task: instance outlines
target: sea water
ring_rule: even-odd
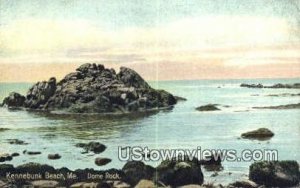
[[[153,113],[112,116],[102,115],[57,115],[44,113],[12,110],[0,107],[0,128],[8,128],[9,130],[0,132],[0,153],[12,153],[17,152],[21,155],[6,163],[16,165],[32,162],[36,162],[51,165],[57,168],[66,167],[73,170],[80,168],[93,168],[99,170],[111,168],[121,168],[126,163],[118,159],[118,146],[131,147],[138,146],[153,149],[198,149],[235,149],[238,153],[245,149],[273,149],[278,151],[278,160],[296,160],[300,163],[300,109],[285,110],[265,109],[253,109],[253,107],[295,104],[300,102],[300,96],[268,96],[268,95],[288,93],[299,94],[300,89],[270,89],[244,88],[240,87],[240,83],[261,83],[265,85],[272,85],[278,83],[299,83],[300,79],[255,79],[253,80],[204,80],[182,81],[157,81],[150,82],[152,87],[166,90],[174,95],[186,98],[187,101],[180,102],[172,109]],[[215,172],[208,171],[202,168],[206,182],[223,183],[229,183],[235,180],[247,177],[250,165],[254,161],[244,161],[238,162],[222,161],[223,170],[215,177],[210,176]],[[244,132],[263,127],[272,130],[276,135],[269,140],[264,141],[241,139],[240,135]],[[0,101],[11,92],[15,91],[25,95],[32,83],[0,83]],[[107,148],[102,154],[94,154],[90,153],[82,154],[82,148],[75,147],[75,143],[97,141],[106,144]],[[221,111],[201,112],[195,110],[196,107],[207,104],[217,104]],[[111,163],[101,167],[95,165],[94,160],[98,156],[112,159]],[[10,145],[6,139],[19,139],[25,141],[29,145]],[[48,160],[47,156],[54,153],[58,153],[63,157],[58,160]],[[41,151],[42,155],[22,155],[23,150],[32,151]],[[154,166],[158,165],[160,161],[145,162]]]

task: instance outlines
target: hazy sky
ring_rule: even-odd
[[[82,63],[91,62],[102,63],[109,67],[127,66],[135,69],[147,79],[161,79],[165,80],[176,79],[187,79],[284,77],[300,77],[300,0],[164,0],[81,0],[68,0],[64,1],[54,0],[0,0],[0,81],[34,81],[54,76],[60,77]]]

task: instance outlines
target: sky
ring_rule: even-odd
[[[79,65],[85,63],[98,63],[117,69],[121,66],[126,66],[134,69],[148,80],[218,79],[255,78],[277,78],[300,77],[300,0],[150,0],[42,0],[0,0],[0,82],[33,82],[55,76],[59,78],[72,71]]]

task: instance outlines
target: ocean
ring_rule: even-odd
[[[6,163],[16,165],[32,162],[47,164],[57,167],[66,167],[73,170],[80,168],[93,168],[98,170],[112,168],[121,168],[126,163],[118,159],[118,146],[131,147],[135,146],[146,147],[150,149],[196,149],[200,147],[204,149],[235,149],[238,153],[245,149],[255,150],[260,149],[273,149],[278,151],[278,160],[296,160],[300,163],[300,109],[285,110],[265,109],[253,109],[252,107],[281,105],[288,104],[295,104],[300,102],[300,96],[268,96],[268,95],[288,93],[299,94],[300,89],[264,89],[244,88],[240,87],[240,83],[261,83],[265,85],[272,85],[278,83],[300,83],[300,78],[296,79],[269,79],[235,80],[202,80],[180,81],[167,81],[149,82],[152,87],[164,89],[173,94],[188,99],[175,105],[174,108],[153,113],[126,115],[112,115],[108,116],[100,115],[57,115],[34,112],[11,110],[0,108],[0,128],[10,128],[6,131],[0,131],[0,153],[13,153],[18,151],[21,155]],[[219,171],[217,176],[212,176],[215,172],[202,168],[206,182],[223,183],[229,183],[242,178],[247,178],[249,166],[253,161],[234,162],[222,161],[223,170]],[[263,141],[244,139],[239,138],[242,133],[264,127],[274,132],[275,136],[268,140]],[[24,95],[33,83],[0,83],[0,101],[13,90]],[[82,154],[82,149],[74,146],[77,142],[97,141],[106,145],[107,149],[101,154]],[[196,111],[195,108],[207,104],[217,104],[221,111],[203,112]],[[94,164],[95,157],[103,157],[112,159],[111,163],[101,167]],[[20,139],[30,144],[27,145],[13,145],[8,143],[7,139]],[[51,153],[58,153],[63,157],[58,160],[48,160],[47,156]],[[41,151],[42,155],[22,155],[23,150],[34,151]],[[159,161],[145,162],[153,166],[159,165]]]

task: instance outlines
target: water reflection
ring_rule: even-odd
[[[27,112],[36,117],[46,119],[43,123],[48,123],[48,126],[39,126],[28,129],[25,131],[30,131],[42,133],[41,137],[45,139],[52,139],[56,136],[67,136],[74,139],[92,140],[99,139],[117,138],[124,133],[132,132],[136,129],[134,128],[146,121],[151,116],[158,114],[161,111],[149,111],[147,112],[143,112],[127,114],[57,114],[41,112]],[[168,109],[163,112],[169,112],[173,109]]]

